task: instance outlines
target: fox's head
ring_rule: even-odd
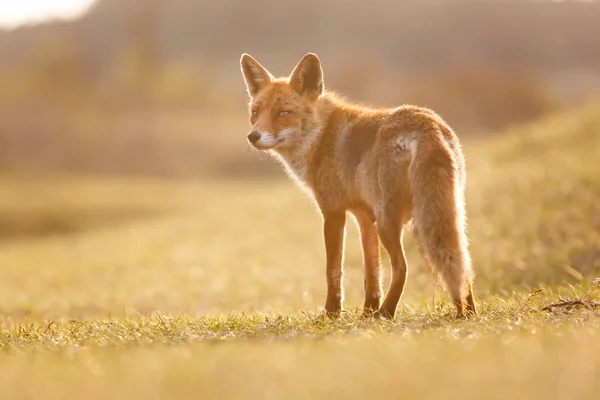
[[[313,52],[304,56],[294,69],[290,76],[286,78],[275,78],[257,61],[248,54],[243,54],[241,58],[241,68],[250,98],[249,107],[252,128],[247,137],[248,141],[257,149],[262,150],[292,148],[302,142],[304,135],[310,135],[318,128],[317,107],[317,100],[324,92],[323,74],[319,58]]]

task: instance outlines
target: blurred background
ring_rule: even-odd
[[[192,310],[203,310],[211,304],[222,312],[223,300],[206,292],[240,286],[239,295],[269,303],[275,290],[283,300],[300,295],[295,304],[320,304],[322,249],[318,216],[271,158],[248,148],[247,94],[239,66],[240,54],[248,51],[275,75],[288,75],[305,52],[317,52],[323,63],[326,87],[357,101],[386,107],[409,103],[433,108],[454,127],[466,148],[469,172],[468,201],[474,256],[486,289],[508,282],[534,284],[542,280],[582,279],[600,268],[600,181],[592,160],[599,159],[597,108],[580,115],[538,125],[535,121],[591,103],[600,93],[600,3],[589,1],[548,1],[252,0],[0,0],[0,245],[5,283],[0,300],[8,314],[37,304],[60,314],[61,307],[98,307],[99,297],[113,295],[117,310],[122,303],[154,308],[166,301],[175,310],[193,303],[172,296],[188,286],[193,299],[204,293],[203,303]],[[94,236],[63,236],[119,226],[131,221],[151,221],[167,218],[115,240],[113,248]],[[359,249],[355,241],[348,260],[355,264],[356,294],[362,290]],[[31,286],[30,293],[45,293],[54,300],[20,303],[21,288]],[[156,293],[137,292],[140,279],[154,282]],[[152,263],[147,248],[155,249],[157,270],[144,279]],[[275,269],[284,254],[296,272]],[[275,236],[280,239],[277,254],[264,255]],[[183,282],[166,283],[178,264]],[[102,281],[106,290],[91,298],[84,297]],[[117,280],[130,270],[131,283]],[[77,299],[64,305],[65,292]],[[226,310],[239,308],[233,297]],[[280,221],[289,221],[286,231],[279,230]],[[182,210],[183,219],[166,219]],[[247,266],[242,277],[235,265]],[[521,135],[520,126],[534,126]],[[408,255],[417,264],[417,254]]]
[[[242,174],[281,177],[278,166],[246,149],[246,92],[239,68],[240,53],[251,53],[276,75],[288,75],[303,54],[317,51],[324,65],[326,87],[360,101],[388,107],[408,102],[436,109],[462,137],[487,135],[585,101],[600,89],[600,3],[571,1],[450,1],[428,2],[388,0],[337,0],[323,1],[239,0],[71,0],[29,1],[31,10],[56,2],[85,9],[78,18],[17,25],[13,2],[2,1],[5,28],[0,33],[0,167],[3,172],[125,174],[168,177],[233,176]]]

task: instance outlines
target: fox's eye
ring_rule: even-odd
[[[290,114],[291,112],[287,110],[283,110],[278,112],[278,117],[284,117]]]
[[[258,111],[256,110],[252,110],[251,115],[252,113],[252,116],[256,117],[258,115]]]

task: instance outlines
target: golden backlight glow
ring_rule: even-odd
[[[75,18],[79,16],[87,10],[94,0],[21,0],[17,1],[13,0],[0,0],[0,28],[13,28],[25,24],[40,22],[45,20],[54,19],[66,19]]]

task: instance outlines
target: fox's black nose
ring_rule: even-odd
[[[249,133],[247,139],[253,144],[254,144],[260,139],[261,135],[261,134],[255,131],[253,131]]]

